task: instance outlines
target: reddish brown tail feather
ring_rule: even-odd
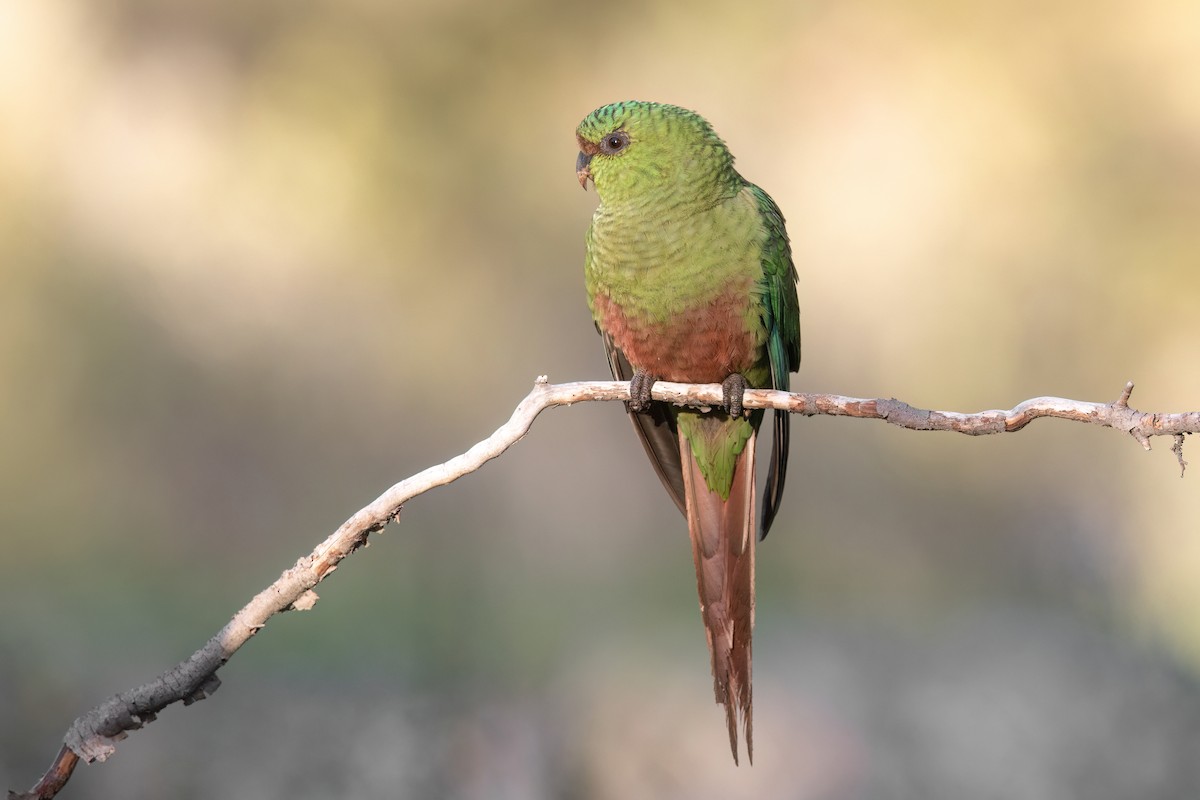
[[[749,761],[753,764],[752,711],[752,632],[754,621],[755,588],[754,567],[756,534],[755,525],[755,436],[750,437],[738,459],[728,500],[709,490],[688,442],[681,434],[680,441],[688,524],[696,570],[701,611],[710,650],[716,702],[724,705],[733,759],[738,764],[737,720],[741,718]]]

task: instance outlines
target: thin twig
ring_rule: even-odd
[[[1180,476],[1183,477],[1189,462],[1183,458],[1184,433],[1175,433],[1174,440],[1171,450],[1176,455],[1180,468]]]
[[[543,375],[500,429],[462,454],[397,483],[351,517],[311,553],[301,559],[239,611],[214,637],[187,659],[146,684],[111,697],[74,721],[64,737],[64,745],[50,768],[28,793],[9,792],[9,800],[49,800],[68,782],[78,760],[103,761],[115,751],[115,743],[152,720],[166,706],[179,701],[187,705],[212,693],[220,684],[216,672],[275,615],[286,610],[307,610],[318,600],[313,588],[337,568],[344,558],[365,544],[369,535],[397,518],[406,501],[475,471],[522,439],[543,409],[588,401],[629,400],[627,382],[583,382],[551,385]],[[1028,399],[1011,409],[964,413],[918,409],[895,399],[864,399],[822,394],[747,389],[743,402],[747,408],[774,408],[808,416],[823,415],[878,419],[907,429],[951,431],[975,436],[1020,430],[1036,418],[1051,417],[1095,424],[1127,432],[1149,450],[1151,436],[1174,436],[1173,450],[1183,468],[1182,434],[1200,432],[1200,411],[1175,414],[1156,414],[1138,411],[1127,405],[1134,385],[1129,382],[1114,403],[1091,403],[1052,397]],[[722,386],[660,382],[653,385],[653,399],[691,407],[716,407],[722,403]]]

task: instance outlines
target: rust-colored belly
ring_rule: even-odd
[[[663,380],[680,382],[719,383],[733,373],[746,373],[761,361],[764,337],[755,334],[750,311],[751,297],[747,287],[740,286],[715,296],[709,301],[692,308],[681,310],[664,321],[656,321],[642,315],[628,313],[604,294],[598,293],[594,299],[594,311],[600,326],[613,340],[634,367]]]

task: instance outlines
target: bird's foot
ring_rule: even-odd
[[[631,411],[640,413],[648,411],[650,407],[652,387],[658,378],[639,369],[635,371],[630,383],[630,399],[627,404]]]
[[[734,417],[740,417],[744,414],[743,397],[748,386],[745,376],[739,373],[732,373],[722,382],[723,398],[723,404],[728,414]]]

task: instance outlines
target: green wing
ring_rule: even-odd
[[[764,300],[763,320],[768,332],[768,348],[772,388],[785,391],[789,389],[791,373],[799,368],[800,352],[799,308],[796,287],[797,277],[785,228],[784,218],[775,202],[760,188],[750,184],[767,232],[762,255],[762,293]],[[760,538],[765,538],[777,513],[784,489],[790,438],[790,414],[775,409],[772,452],[762,511]]]

